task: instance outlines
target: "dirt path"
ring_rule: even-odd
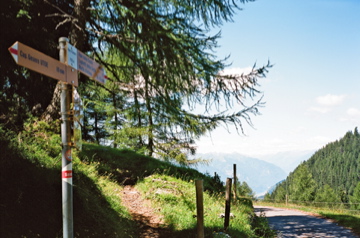
[[[256,215],[259,215],[262,211],[267,218],[271,227],[279,232],[277,237],[299,237],[303,238],[314,237],[318,237],[351,238],[360,238],[349,230],[338,225],[328,220],[316,217],[299,211],[283,209],[279,208],[258,206],[254,206]]]
[[[166,229],[162,220],[162,217],[155,213],[153,209],[150,206],[150,202],[145,200],[141,198],[140,192],[136,190],[133,186],[125,186],[122,195],[122,199],[123,203],[128,209],[134,220],[136,220],[139,226],[140,230],[140,238],[162,238],[169,237],[170,232]]]

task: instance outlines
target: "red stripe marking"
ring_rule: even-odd
[[[18,55],[18,50],[13,48],[10,48],[9,51],[13,54]]]
[[[65,170],[67,171],[62,171],[62,178],[72,178],[72,170]]]

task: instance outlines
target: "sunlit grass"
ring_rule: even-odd
[[[187,182],[182,180],[165,175],[154,174],[139,182],[136,186],[143,194],[144,198],[149,199],[153,202],[159,214],[163,216],[165,222],[173,232],[175,237],[195,237],[197,221],[196,216],[196,200],[195,185],[194,181]],[[225,205],[224,194],[220,195],[209,195],[206,191],[203,195],[204,207],[204,217],[205,237],[211,237],[215,232],[225,232],[232,237],[260,237],[254,233],[252,223],[255,218],[253,214],[251,206],[240,204],[232,204],[231,213],[235,216],[230,219],[230,225],[228,229],[224,231],[224,219],[220,218],[220,214],[224,213]]]
[[[195,188],[194,179],[201,178],[204,182],[204,195],[205,229],[206,237],[211,237],[215,234],[223,231],[224,220],[218,216],[225,211],[224,194],[217,194],[222,185],[216,184],[211,176],[202,174],[195,170],[167,163],[127,150],[118,150],[102,146],[84,143],[83,151],[79,152],[73,149],[73,183],[74,225],[75,237],[138,237],[139,229],[129,213],[127,208],[123,206],[120,195],[125,181],[129,180],[139,188],[164,217],[165,223],[172,232],[170,237],[177,238],[196,237],[196,213]],[[6,180],[0,180],[7,196],[3,196],[2,207],[4,214],[13,214],[5,220],[5,224],[7,237],[34,237],[34,234],[46,237],[62,237],[61,190],[61,162],[60,137],[54,134],[47,134],[46,129],[38,127],[34,129],[40,135],[33,137],[31,131],[17,135],[5,131],[0,127],[3,136],[0,141],[6,160],[1,160],[1,164]],[[231,212],[236,216],[230,220],[230,226],[226,232],[232,237],[263,237],[258,235],[259,228],[267,233],[267,225],[253,215],[252,205],[248,203],[233,205]],[[20,176],[13,171],[19,171]]]

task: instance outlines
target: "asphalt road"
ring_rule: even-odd
[[[278,231],[278,238],[283,237],[299,237],[303,238],[318,237],[351,238],[360,238],[348,229],[342,227],[328,220],[309,215],[298,211],[270,207],[254,206],[256,215],[260,215],[261,212],[263,212],[267,218],[270,226],[274,229]]]

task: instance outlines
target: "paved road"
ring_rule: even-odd
[[[339,226],[327,220],[308,215],[299,211],[289,210],[279,208],[255,206],[255,212],[258,216],[262,211],[267,218],[270,226],[274,229],[278,231],[278,237],[299,237],[304,238],[317,237],[350,238],[360,238],[349,230]]]

